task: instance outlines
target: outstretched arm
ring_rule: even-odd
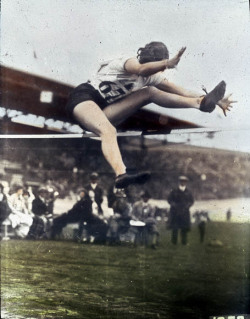
[[[125,66],[125,70],[130,73],[139,75],[144,76],[149,76],[161,71],[163,71],[167,69],[171,69],[176,67],[177,66],[179,62],[181,57],[187,48],[183,47],[172,59],[165,59],[161,61],[151,62],[140,64],[138,60],[135,58],[131,58],[126,61]]]

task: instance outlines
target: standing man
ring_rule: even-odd
[[[187,187],[188,178],[185,176],[179,176],[179,183],[178,188],[172,190],[169,195],[168,200],[170,205],[169,228],[172,229],[172,237],[171,239],[172,243],[176,245],[178,240],[178,233],[180,229],[181,243],[186,246],[187,242],[187,234],[190,229],[191,224],[190,213],[189,209],[194,204],[194,199],[192,194]]]
[[[103,201],[103,189],[99,186],[98,181],[99,183],[99,177],[98,173],[94,172],[90,175],[90,182],[85,188],[87,191],[89,196],[93,203],[92,207],[93,211],[93,214],[99,215],[103,215],[102,203]]]

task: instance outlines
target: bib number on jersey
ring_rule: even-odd
[[[99,88],[100,92],[105,96],[105,100],[109,103],[113,101],[117,100],[129,93],[133,86],[133,83],[129,82],[130,83],[123,83],[107,81],[104,81],[100,83]]]

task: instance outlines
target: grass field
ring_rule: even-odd
[[[129,319],[142,318],[165,318],[170,319],[207,318],[213,315],[245,314],[250,312],[249,270],[250,266],[250,224],[218,223],[212,223],[208,224],[206,242],[200,245],[198,238],[198,231],[195,225],[189,235],[189,246],[178,245],[175,247],[170,244],[170,234],[162,224],[161,233],[161,243],[157,250],[141,247],[133,247],[129,245],[115,246],[81,244],[69,241],[24,241],[12,240],[1,243],[1,274],[2,318],[63,318],[86,319],[109,318]],[[223,247],[208,246],[209,240],[215,238],[223,242]]]

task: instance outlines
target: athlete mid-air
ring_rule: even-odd
[[[113,169],[116,175],[115,186],[118,188],[124,188],[133,183],[144,183],[150,176],[149,172],[133,173],[126,171],[126,167],[122,159],[117,140],[117,136],[115,126],[124,121],[142,107],[150,103],[154,103],[165,108],[195,108],[204,112],[212,112],[215,108],[217,104],[222,110],[225,116],[230,109],[235,101],[228,100],[230,96],[224,97],[226,88],[226,84],[223,80],[210,92],[206,95],[201,96],[201,94],[188,91],[168,81],[163,70],[176,68],[186,48],[182,48],[173,58],[169,59],[169,53],[167,47],[161,42],[151,42],[144,47],[139,49],[137,53],[137,57],[123,57],[101,64],[96,76],[89,82],[81,84],[74,89],[71,93],[66,108],[68,115],[73,117],[83,128],[98,135],[101,140],[101,145],[104,156]]]

